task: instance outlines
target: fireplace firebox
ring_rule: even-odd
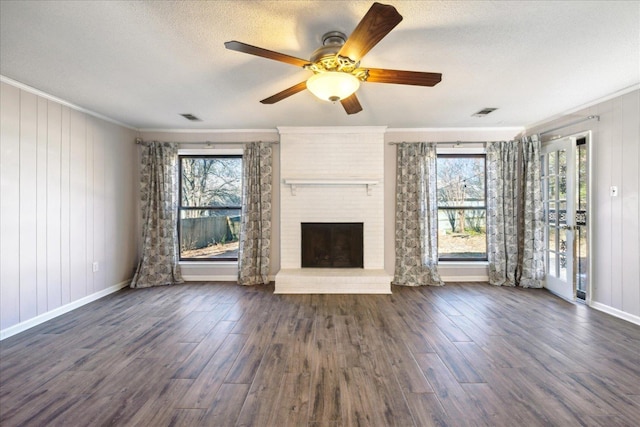
[[[364,268],[363,257],[363,223],[301,223],[301,268]]]

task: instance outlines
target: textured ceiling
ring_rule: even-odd
[[[640,83],[640,1],[382,1],[394,5],[405,19],[362,59],[362,66],[443,73],[442,82],[433,88],[364,82],[357,94],[365,111],[348,117],[340,104],[323,103],[306,90],[271,106],[258,101],[306,79],[311,73],[294,66],[224,49],[224,41],[235,40],[306,59],[321,43],[322,34],[336,29],[349,35],[373,2],[369,1],[31,1],[0,1],[0,71],[2,75],[118,121],[140,129],[214,128],[270,128],[281,126],[385,125],[396,128],[423,127],[487,127],[528,125]],[[484,107],[498,107],[494,113],[481,119],[471,115]],[[192,113],[203,120],[194,124],[181,117],[181,113]]]

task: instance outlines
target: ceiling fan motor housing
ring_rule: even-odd
[[[309,70],[316,74],[328,72],[339,72],[353,75],[360,81],[365,81],[368,77],[368,70],[359,68],[359,61],[355,61],[350,58],[338,55],[347,38],[344,33],[337,31],[333,31],[324,34],[322,38],[323,42],[323,46],[315,50],[310,58],[310,64],[305,65],[304,68]]]
[[[310,58],[311,63],[315,63],[321,60],[326,57],[331,56],[335,56],[339,52],[341,48],[344,44],[346,40],[346,36],[342,33],[338,31],[332,31],[324,34],[322,38],[323,42],[323,46],[320,47],[313,52]]]

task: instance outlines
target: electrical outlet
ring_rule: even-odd
[[[92,265],[92,271],[95,273],[99,271],[99,263],[96,261],[94,261]]]

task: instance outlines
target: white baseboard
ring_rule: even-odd
[[[105,296],[118,291],[123,288],[129,286],[131,279],[130,279],[87,296],[32,318],[12,326],[0,331],[0,341],[36,326],[54,318],[69,312],[75,309],[97,300]]]
[[[640,325],[640,317],[609,306],[598,302],[590,301],[589,305],[593,308],[611,315],[618,318],[628,321],[635,324]]]

